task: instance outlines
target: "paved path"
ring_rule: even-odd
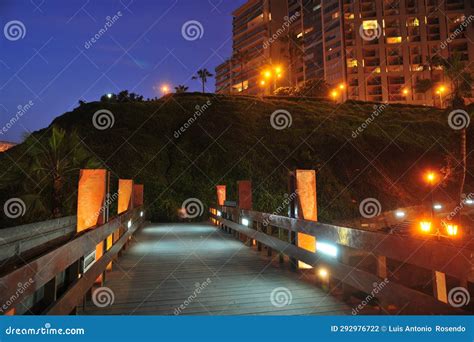
[[[113,267],[113,271],[107,274],[105,285],[113,291],[114,299],[112,306],[98,308],[90,301],[80,314],[151,315],[330,315],[350,314],[350,309],[312,284],[299,279],[300,274],[278,267],[254,248],[250,248],[214,226],[203,224],[151,224],[136,234],[136,239]],[[282,305],[290,301],[289,305]]]

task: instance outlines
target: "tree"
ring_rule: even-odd
[[[205,84],[206,84],[209,77],[213,77],[213,74],[212,74],[205,68],[203,69],[198,70],[196,76],[193,76],[192,79],[195,80],[200,80],[202,84],[202,92],[205,93]]]
[[[299,40],[296,34],[291,32],[287,35],[280,38],[288,47],[287,51],[288,63],[288,74],[290,81],[290,85],[293,85],[293,70],[296,62],[298,61],[302,62],[303,66],[304,82],[306,82],[306,72],[305,63],[303,59],[304,54],[303,49],[300,45]]]
[[[75,132],[66,134],[65,130],[53,126],[49,137],[40,140],[32,134],[25,142],[25,156],[17,162],[11,170],[0,178],[0,188],[9,189],[16,194],[20,194],[27,204],[27,214],[31,217],[44,216],[48,218],[55,218],[63,216],[72,210],[72,205],[75,201],[71,194],[75,194],[73,190],[77,183],[80,168],[97,168],[101,165],[95,160],[84,146],[81,139]]]
[[[432,59],[432,65],[441,67],[446,77],[450,80],[451,87],[450,105],[453,110],[458,109],[466,110],[465,109],[464,97],[469,97],[472,91],[471,86],[473,79],[471,71],[463,60],[461,53],[454,53],[446,59],[438,55]],[[460,132],[460,150],[462,166],[462,172],[459,190],[459,196],[462,198],[465,183],[467,168],[467,149],[466,145],[467,138],[466,133],[467,127],[463,127]]]
[[[322,79],[310,79],[302,84],[301,86],[297,87],[293,95],[303,97],[309,97],[326,98],[329,91],[329,85]]]
[[[415,86],[415,92],[423,94],[424,98],[426,96],[426,92],[431,89],[433,85],[432,80],[428,79],[417,79]]]
[[[184,93],[186,93],[188,90],[190,88],[184,85],[177,85],[179,86],[175,87],[175,90],[177,94]]]

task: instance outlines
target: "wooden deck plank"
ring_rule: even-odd
[[[347,314],[351,311],[345,304],[335,299],[314,285],[301,280],[302,275],[280,267],[254,250],[213,226],[205,224],[163,224],[147,226],[137,233],[135,240],[113,267],[113,271],[107,274],[105,285],[114,292],[114,304],[101,309],[89,301],[79,314],[148,315],[172,315],[177,313],[176,309],[181,307],[178,313],[184,315],[334,315]],[[272,291],[278,288],[286,288],[282,292],[291,297],[291,302],[280,307],[273,305],[271,298]],[[201,291],[196,293],[200,285]]]

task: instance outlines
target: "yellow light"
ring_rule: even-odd
[[[266,83],[263,79],[260,83],[260,85],[264,86]]]
[[[318,274],[320,278],[327,278],[329,274],[328,270],[324,268],[320,268],[318,271]]]
[[[271,72],[267,70],[268,71],[264,71],[263,76],[264,74],[264,77],[268,79],[269,78],[273,75],[272,74]]]
[[[338,95],[337,91],[332,91],[331,94],[332,97],[336,98]]]
[[[453,224],[449,224],[451,225],[447,225],[446,230],[447,230],[447,234],[451,236],[456,236],[458,233],[458,226]]]
[[[409,90],[405,88],[405,89],[402,90],[403,94],[406,95],[409,93]]]
[[[342,83],[339,85],[339,89],[343,90],[344,88],[345,90],[345,86],[346,87],[344,83]]]
[[[420,221],[420,227],[421,231],[425,233],[429,233],[431,230],[432,223],[429,221]]]
[[[282,70],[281,67],[277,67],[276,66],[275,71],[277,74],[281,74]]]
[[[440,86],[439,88],[438,86],[437,93],[437,94],[441,94],[445,92],[446,91],[446,87],[444,86]]]
[[[161,87],[161,91],[165,94],[169,92],[169,86],[165,85],[164,85]]]
[[[437,178],[437,174],[436,173],[432,171],[428,171],[425,175],[425,181],[431,185],[432,185],[436,182]]]

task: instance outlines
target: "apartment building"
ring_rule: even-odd
[[[474,23],[473,2],[466,0],[279,0],[275,8],[272,1],[252,0],[234,12],[234,57],[216,69],[218,92],[262,94],[259,84],[261,69],[264,65],[278,63],[283,66],[284,74],[278,85],[295,85],[314,78],[322,78],[335,87],[344,83],[345,89],[339,92],[342,100],[350,99],[380,102],[395,102],[441,106],[449,92],[449,83],[442,70],[431,65],[430,61],[434,56],[439,55],[446,58],[455,53],[460,54],[465,61],[474,63]],[[237,51],[251,50],[254,54],[246,55],[244,64],[236,61]],[[263,45],[276,34],[281,33],[268,50]],[[260,15],[260,25],[252,25]],[[297,18],[285,26],[290,18]],[[284,33],[278,30],[282,27],[286,29]]]
[[[277,34],[282,31],[288,11],[286,0],[251,0],[233,12],[233,52],[231,58],[216,68],[216,92],[224,93],[258,95],[265,91],[269,92],[275,84],[282,85],[287,83],[283,77],[277,80],[267,80],[265,85],[261,85],[263,68],[278,66],[286,62],[288,58],[286,50],[287,42]],[[277,39],[271,39],[277,35]]]

